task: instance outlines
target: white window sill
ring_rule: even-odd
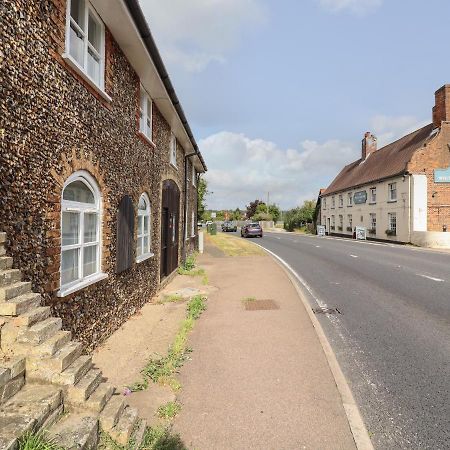
[[[154,256],[154,253],[146,253],[148,254],[140,255],[140,256],[136,258],[136,263],[139,263],[151,258]]]
[[[108,273],[98,273],[74,285],[65,288],[61,288],[57,293],[57,297],[64,297],[70,294],[100,281],[108,277]]]
[[[108,102],[112,102],[112,98],[100,87],[86,74],[83,70],[73,59],[69,54],[63,52],[62,56],[68,65],[78,73],[85,81],[89,83],[100,96]]]
[[[178,170],[178,166],[177,168],[176,164],[174,164],[171,160],[170,164],[171,166],[177,170]]]
[[[143,138],[151,145],[155,148],[156,148],[156,144],[146,135],[140,130],[138,131],[139,135]]]

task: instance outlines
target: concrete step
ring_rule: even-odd
[[[62,322],[61,318],[51,317],[49,318],[37,323],[21,332],[17,339],[19,343],[35,345],[39,345],[48,339],[53,336],[60,330],[62,326]]]
[[[13,258],[11,257],[5,256],[1,256],[0,259],[0,269],[2,270],[11,269],[13,265]]]
[[[91,369],[92,365],[92,358],[87,355],[82,355],[77,359],[67,368],[62,372],[60,374],[56,374],[53,379],[55,383],[67,386],[72,386],[76,385],[87,372]]]
[[[70,386],[67,392],[67,400],[69,404],[77,405],[85,401],[92,394],[102,381],[102,372],[98,369],[90,369],[80,380],[75,386]]]
[[[0,407],[0,449],[17,449],[18,445],[17,440],[30,430],[36,431],[42,428],[52,416],[56,410],[61,411],[62,399],[62,392],[61,388],[49,385],[40,385],[26,384],[19,392]]]
[[[22,277],[22,274],[20,270],[16,269],[7,269],[5,270],[0,270],[0,287],[7,286],[21,281]]]
[[[10,300],[6,302],[0,302],[0,315],[9,316],[17,316],[21,314],[25,313],[30,309],[35,308],[40,305],[42,299],[40,294],[30,292],[25,294],[15,297]]]
[[[138,413],[136,409],[129,406],[127,406],[123,412],[114,428],[109,431],[110,436],[120,445],[126,445],[128,442],[134,430],[135,425],[138,419]]]
[[[145,419],[140,419],[135,426],[134,432],[133,432],[131,437],[128,443],[128,448],[130,448],[134,450],[136,450],[140,449],[143,443],[144,438],[146,429],[147,429],[147,423]]]
[[[126,406],[125,402],[122,395],[113,395],[107,403],[104,408],[99,417],[100,423],[103,430],[108,431],[112,429],[116,425]]]
[[[18,282],[8,286],[0,287],[0,302],[4,302],[12,299],[21,295],[26,294],[31,292],[31,282]]]
[[[48,430],[48,435],[57,445],[66,450],[88,450],[97,449],[99,432],[98,419],[93,415],[82,413],[69,413],[63,417]]]
[[[47,306],[42,306],[44,307],[39,307],[31,309],[20,315],[12,320],[12,322],[15,326],[22,327],[29,327],[33,325],[38,322],[42,321],[50,317],[51,308]]]
[[[114,393],[115,389],[114,387],[106,383],[101,383],[93,393],[89,397],[83,405],[83,407],[95,412],[100,413],[103,409]]]

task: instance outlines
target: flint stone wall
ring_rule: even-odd
[[[75,338],[83,342],[88,350],[93,349],[153,297],[159,285],[160,237],[160,212],[162,181],[171,177],[180,188],[180,217],[183,217],[184,187],[184,171],[183,150],[178,148],[178,171],[169,164],[170,128],[154,104],[153,113],[153,145],[138,134],[139,94],[139,79],[110,33],[106,29],[106,92],[113,100],[109,104],[66,66],[60,56],[63,51],[65,0],[3,0],[0,5],[0,147],[0,229],[8,234],[7,250],[14,259],[14,266],[22,270],[26,279],[32,281],[34,290],[41,293],[46,304],[51,305],[53,314],[62,318],[64,328],[73,332]],[[103,209],[102,271],[108,273],[108,278],[63,298],[58,298],[60,257],[60,202],[63,183],[71,173],[80,169],[88,170],[96,180],[102,193]],[[155,256],[119,274],[115,274],[116,259],[116,218],[118,205],[124,194],[132,197],[136,212],[139,196],[146,191],[151,201],[152,250]],[[183,220],[180,220],[179,240],[183,240]],[[192,186],[189,195],[196,198]],[[190,238],[189,245],[194,246],[196,241]]]

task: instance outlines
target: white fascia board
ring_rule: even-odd
[[[139,77],[142,85],[147,90],[163,116],[170,126],[177,139],[184,149],[185,153],[193,153],[194,149],[189,137],[172,103],[169,95],[148,52],[136,26],[125,4],[122,0],[91,0],[92,4],[111,33]]]

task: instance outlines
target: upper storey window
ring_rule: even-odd
[[[149,95],[141,85],[140,109],[140,131],[152,142],[152,101]]]
[[[92,82],[102,89],[104,85],[104,27],[102,22],[97,14],[88,0],[68,0],[68,8],[66,34],[66,52],[70,58],[82,72],[86,74]]]
[[[170,163],[175,167],[177,167],[177,140],[174,134],[172,132],[170,140]]]

